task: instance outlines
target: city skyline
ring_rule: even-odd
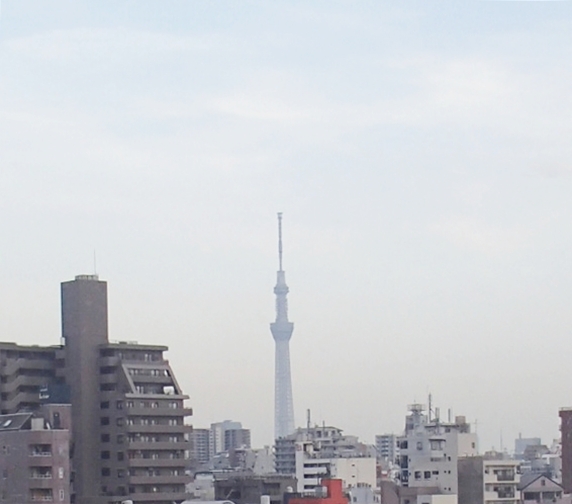
[[[572,348],[571,169],[572,100],[569,91],[571,2],[505,2],[384,4],[331,2],[215,3],[129,1],[93,2],[3,0],[0,22],[0,169],[2,250],[0,256],[0,330],[4,341],[51,346],[60,340],[59,282],[92,271],[95,248],[98,273],[109,283],[111,339],[170,345],[169,358],[182,388],[191,396],[196,426],[235,417],[251,428],[255,447],[273,443],[274,344],[267,331],[275,311],[269,287],[275,282],[274,212],[283,210],[288,219],[288,283],[296,289],[289,302],[297,333],[290,346],[297,425],[304,425],[303,411],[372,442],[376,433],[401,432],[406,405],[434,394],[436,403],[477,422],[481,447],[499,446],[501,439],[536,436],[547,442],[558,435],[558,407],[572,405],[572,388],[565,373]],[[539,414],[529,414],[531,397]]]

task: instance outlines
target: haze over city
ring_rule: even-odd
[[[510,446],[519,433],[549,441],[558,436],[558,407],[572,405],[568,358],[572,350],[571,191],[571,59],[572,7],[570,2],[360,2],[349,2],[27,1],[3,0],[0,21],[0,232],[0,330],[3,341],[43,345],[60,342],[60,282],[95,270],[109,285],[110,339],[169,345],[167,356],[192,407],[194,426],[234,418],[252,430],[254,446],[273,443],[274,344],[268,323],[274,321],[274,286],[278,267],[276,213],[284,212],[284,264],[289,288],[289,315],[295,326],[290,346],[296,424],[303,425],[308,407],[315,421],[331,423],[371,443],[376,433],[402,431],[406,405],[432,394],[436,405],[476,422],[481,448]]]

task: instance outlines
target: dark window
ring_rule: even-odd
[[[124,424],[124,418],[122,417],[118,417],[116,420],[117,427],[118,426],[123,426]]]
[[[108,468],[102,468],[101,473],[102,476],[109,476],[110,474],[110,469]]]
[[[124,460],[124,453],[122,452],[118,452],[117,455],[117,460],[120,461]]]
[[[110,452],[108,451],[102,451],[101,454],[101,459],[109,459],[110,457]]]
[[[110,437],[109,434],[102,434],[101,437],[101,442],[108,442],[110,441]]]
[[[119,400],[116,403],[116,408],[119,409],[123,409],[123,401]]]
[[[100,405],[100,409],[109,409],[109,402],[107,401],[103,402],[101,402]]]
[[[110,425],[109,424],[109,417],[101,417],[101,418],[100,422],[102,426]]]
[[[424,479],[430,479],[431,477],[431,471],[424,471]]]
[[[118,444],[122,444],[124,441],[124,436],[120,434],[118,435],[117,436],[117,442]]]
[[[421,471],[415,471],[414,475],[416,480],[422,479],[421,478]]]

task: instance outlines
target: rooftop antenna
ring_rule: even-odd
[[[311,427],[311,411],[308,407],[307,412],[307,430],[309,431]]]
[[[428,419],[429,423],[431,422],[432,418],[432,395],[430,392],[428,395]]]
[[[283,253],[282,246],[282,212],[278,212],[277,217],[278,215],[278,225],[279,241],[278,245],[279,255],[279,271],[282,271],[282,251]]]

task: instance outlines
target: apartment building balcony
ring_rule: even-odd
[[[190,447],[190,443],[187,441],[171,442],[166,441],[152,442],[133,441],[128,443],[129,450],[147,450],[160,451],[167,450],[171,451],[180,450],[188,450]]]
[[[191,481],[191,476],[182,474],[184,475],[151,475],[129,476],[129,483],[132,485],[160,485],[171,484],[169,485],[178,484],[185,485]]]
[[[2,392],[5,393],[10,394],[16,391],[22,386],[31,387],[29,386],[39,387],[44,386],[53,379],[51,376],[32,376],[20,374],[15,376],[12,380],[2,384]]]
[[[19,358],[17,359],[8,359],[5,366],[3,368],[1,374],[3,376],[9,376],[20,372],[21,369],[45,370],[49,370],[53,369],[53,360],[47,359],[39,359]]]
[[[52,489],[41,489],[39,490],[30,490],[30,500],[34,502],[52,502],[53,498]]]
[[[126,425],[126,432],[131,433],[146,433],[169,434],[178,434],[188,432],[192,432],[192,426],[188,425],[157,425],[159,424],[149,425],[134,424],[132,425]]]
[[[53,487],[54,483],[51,476],[48,479],[47,477],[41,478],[29,478],[28,485],[31,490],[38,489],[50,489]]]
[[[100,374],[99,377],[99,383],[102,384],[110,384],[117,383],[118,379],[117,375],[114,373],[111,373],[107,374]]]
[[[134,383],[139,384],[157,384],[174,385],[173,380],[171,376],[164,375],[160,376],[146,375],[130,375],[130,376]]]
[[[120,360],[118,356],[105,356],[103,357],[99,357],[99,363],[100,367],[111,367],[118,366],[120,362]]]
[[[147,467],[162,468],[170,468],[174,469],[178,468],[182,470],[186,469],[186,459],[182,458],[161,458],[157,459],[149,458],[130,458],[128,461],[128,467],[133,468]]]
[[[168,408],[164,407],[156,408],[148,408],[136,406],[128,409],[127,411],[129,416],[135,417],[140,416],[160,416],[165,417],[169,416],[174,417],[179,417],[192,416],[192,408]],[[160,397],[164,399],[165,395]]]
[[[166,492],[150,492],[148,493],[131,493],[130,498],[135,502],[151,502],[155,504],[157,503],[173,504],[171,503],[175,502],[183,501],[190,497],[190,494],[183,492],[178,493]]]

